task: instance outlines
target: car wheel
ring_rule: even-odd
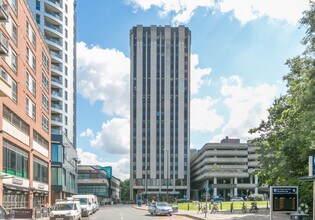
[[[172,213],[169,213],[169,216],[172,216]]]

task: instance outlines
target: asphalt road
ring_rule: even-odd
[[[103,220],[107,219],[112,220],[188,220],[190,219],[185,217],[179,216],[151,216],[147,211],[135,209],[131,207],[129,206],[131,205],[114,205],[112,206],[108,206],[102,207],[101,206],[99,211],[89,217],[86,217],[82,219],[85,220]]]

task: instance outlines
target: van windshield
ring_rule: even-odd
[[[54,210],[58,210],[56,211],[60,210],[58,211],[65,210],[73,210],[74,208],[74,204],[68,203],[70,204],[55,204],[55,206]]]
[[[87,198],[80,198],[79,200],[81,205],[87,205]]]

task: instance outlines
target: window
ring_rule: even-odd
[[[47,92],[49,88],[49,83],[48,78],[43,72],[42,75],[42,85],[46,90]]]
[[[12,99],[16,104],[17,102],[17,83],[16,82],[12,80]]]
[[[36,10],[40,10],[40,1],[38,0],[36,0]]]
[[[29,125],[22,120],[21,118],[11,111],[8,107],[4,106],[3,107],[3,118],[5,119],[11,124],[24,133],[29,136],[30,130]]]
[[[36,119],[36,106],[34,102],[27,96],[26,97],[26,111],[29,116],[34,120]]]
[[[65,18],[65,23],[67,27],[68,25],[68,20],[66,16]]]
[[[17,38],[18,40],[17,36],[17,32],[18,34],[17,30],[17,26],[13,21],[12,23],[12,38],[15,44],[17,44]]]
[[[66,90],[65,93],[65,100],[68,100],[68,94]]]
[[[47,163],[35,157],[34,156],[33,169],[33,180],[41,182],[48,183],[48,167]]]
[[[32,38],[31,36],[33,46],[36,47],[36,36],[34,31],[32,31]]]
[[[68,75],[68,69],[66,65],[65,68],[65,75]]]
[[[49,103],[48,99],[44,93],[42,93],[42,106],[47,112],[49,109]]]
[[[65,118],[65,125],[68,125],[68,117],[67,116],[63,117]]]
[[[69,105],[65,104],[65,111],[67,114],[68,110],[68,106]]]
[[[65,37],[68,38],[68,32],[66,28],[65,31]]]
[[[44,66],[47,71],[48,71],[49,66],[48,61],[48,59],[46,54],[43,50],[42,52],[42,61]]]
[[[36,82],[35,80],[28,71],[26,72],[27,76],[26,84],[28,89],[34,96],[35,98],[36,96]]]
[[[39,133],[34,130],[33,131],[33,140],[39,144],[43,147],[47,149],[49,148],[49,142],[39,134]]]
[[[17,0],[12,0],[12,7],[15,13],[17,13]]]
[[[68,82],[66,78],[65,81],[65,87],[68,88]]]
[[[42,115],[42,129],[48,133],[49,129],[49,123],[48,118],[44,115]]]
[[[66,3],[65,6],[65,12],[68,13],[68,7]]]
[[[37,24],[40,24],[40,15],[38,14],[36,14],[36,20]]]
[[[52,157],[52,162],[58,162],[63,163],[64,161],[64,149],[62,145],[60,144],[52,144],[52,152],[51,159]]]
[[[68,63],[68,57],[66,53],[65,56],[65,62]]]
[[[66,40],[65,43],[65,50],[68,51],[68,44]]]
[[[16,53],[12,50],[12,56],[11,60],[12,58],[11,63],[12,61],[11,65],[12,63],[12,69],[16,74],[17,70],[17,57]]]
[[[29,35],[29,33],[30,25],[28,20],[26,20],[26,31],[28,37]]]

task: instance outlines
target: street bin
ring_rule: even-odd
[[[42,211],[42,217],[48,217],[48,208],[43,208]]]
[[[174,213],[178,213],[178,206],[172,206],[173,212]]]
[[[298,213],[296,212],[297,213],[293,213],[290,215],[290,219],[293,220],[310,220],[310,219],[309,215],[305,214]]]
[[[35,211],[35,218],[41,218],[42,216],[42,212],[41,208],[36,208]]]

